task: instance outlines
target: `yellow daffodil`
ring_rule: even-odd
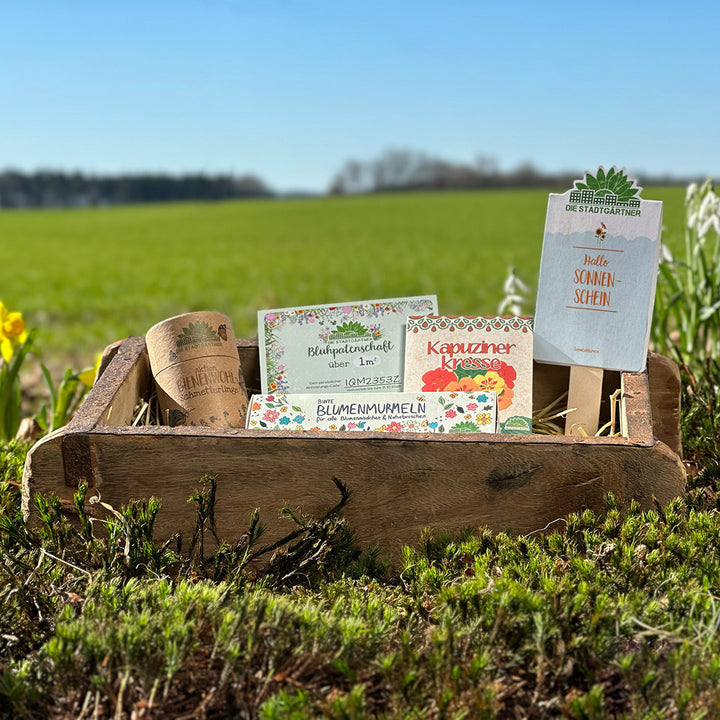
[[[96,374],[96,368],[90,367],[78,373],[78,378],[85,386],[89,387],[93,386]]]
[[[21,312],[9,312],[4,303],[0,300],[0,351],[5,361],[9,362],[14,352],[14,343],[23,344],[27,338],[28,334],[25,329],[25,325]]]
[[[99,366],[102,359],[102,353],[98,353],[95,357],[94,366],[86,368],[77,374],[78,379],[88,388],[92,388],[94,384]]]

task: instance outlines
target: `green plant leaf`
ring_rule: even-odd
[[[631,182],[627,181],[622,184],[615,189],[615,192],[619,198],[625,199],[631,195],[626,194],[631,186]]]
[[[57,402],[57,390],[51,376],[51,373],[43,363],[41,363],[40,366],[43,377],[50,394],[50,401],[51,407],[55,406]]]
[[[456,367],[454,372],[459,382],[460,378],[469,377],[474,377],[479,374],[486,374],[478,368],[467,368]]]
[[[715,315],[720,311],[720,299],[712,305],[707,307],[703,307],[700,311],[699,315],[699,319],[702,323]]]
[[[599,187],[602,188],[606,187],[606,178],[605,173],[602,167],[600,167],[597,172],[596,177]]]
[[[361,336],[368,335],[369,333],[368,329],[362,323],[355,321],[349,321],[339,325],[332,331],[331,335],[351,333]]]
[[[73,375],[72,371],[69,368],[65,373],[58,389],[56,400],[52,406],[52,421],[51,430],[55,430],[65,425],[68,419],[68,412],[77,386],[78,380]]]
[[[590,189],[596,190],[600,189],[600,185],[596,179],[591,173],[587,173],[586,177],[586,181],[589,188]]]
[[[464,421],[452,426],[448,431],[452,433],[473,432],[477,432],[480,428],[476,423],[469,421]]]
[[[608,182],[608,188],[614,192],[621,184],[625,182],[625,175],[621,172],[617,172]]]

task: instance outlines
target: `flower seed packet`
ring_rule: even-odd
[[[411,315],[437,312],[437,301],[435,295],[265,310],[258,311],[258,333],[262,392],[321,393],[338,393],[402,391],[406,318]]]
[[[533,344],[532,317],[498,317],[464,316],[454,317],[430,315],[409,317],[407,323],[404,392],[483,392],[492,391],[497,393],[498,405],[498,430],[503,433],[528,434],[532,432],[532,400]]]
[[[406,432],[429,433],[494,433],[496,429],[496,415],[497,397],[494,392],[464,393],[455,391],[439,393],[395,393],[288,394],[278,393],[252,396],[247,419],[247,429],[350,431]]]

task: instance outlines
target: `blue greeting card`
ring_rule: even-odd
[[[640,199],[640,187],[623,172],[613,167],[606,173],[602,167],[594,174],[588,173],[564,194],[550,194],[549,199],[540,269],[534,329],[534,360],[555,364],[586,366],[623,371],[641,371],[645,367],[659,260],[661,251],[662,202]]]

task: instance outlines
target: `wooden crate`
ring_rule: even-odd
[[[417,541],[424,527],[453,531],[473,525],[524,533],[538,530],[569,512],[603,508],[603,496],[611,490],[624,504],[634,499],[647,508],[656,497],[662,504],[684,491],[685,473],[680,457],[679,414],[679,372],[672,361],[650,353],[646,373],[605,373],[603,420],[609,416],[609,394],[621,387],[622,437],[578,437],[537,435],[294,432],[251,430],[220,430],[198,427],[131,427],[132,415],[138,399],[149,394],[152,384],[144,338],[130,338],[106,353],[104,371],[69,425],[39,441],[29,454],[22,483],[25,513],[32,518],[34,493],[56,493],[68,508],[77,484],[87,482],[110,506],[119,507],[133,499],[155,496],[163,500],[156,524],[157,540],[181,532],[187,548],[196,521],[195,506],[186,501],[206,473],[217,478],[215,521],[219,537],[230,542],[246,530],[251,512],[257,506],[268,527],[265,538],[269,542],[285,535],[291,528],[277,513],[285,503],[318,518],[337,502],[339,494],[331,478],[338,477],[353,493],[343,512],[364,545],[379,542],[387,552]],[[534,370],[534,407],[543,408],[567,389],[569,368],[536,364]],[[238,341],[238,352],[249,389],[259,392],[259,359],[256,341]]]

